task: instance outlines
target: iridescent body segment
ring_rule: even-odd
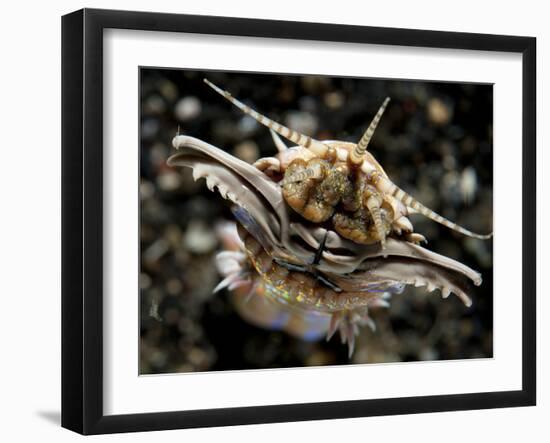
[[[327,341],[339,330],[343,345],[347,342],[350,358],[354,349],[355,337],[359,332],[359,326],[367,325],[374,330],[374,323],[369,316],[369,308],[388,307],[387,299],[390,294],[403,292],[404,284],[393,281],[381,281],[377,283],[371,283],[360,291],[343,291],[335,286],[328,287],[329,282],[312,267],[305,270],[289,263],[280,264],[270,256],[249,232],[239,225],[232,234],[233,227],[225,225],[220,236],[224,247],[232,250],[221,252],[217,257],[217,265],[220,273],[225,277],[215,291],[226,287],[233,291],[233,301],[241,315],[251,323],[271,329],[280,329],[307,341],[317,340],[326,335]]]
[[[251,264],[267,287],[266,295],[281,303],[303,310],[315,310],[326,313],[331,313],[369,306],[373,300],[380,298],[380,292],[391,291],[392,287],[398,288],[397,293],[403,288],[400,284],[382,282],[370,284],[372,290],[352,291],[343,291],[335,286],[330,287],[330,281],[319,274],[315,274],[314,269],[308,270],[299,269],[298,265],[278,262],[271,257],[254,238],[244,228],[239,228],[239,235],[244,242],[244,246]]]

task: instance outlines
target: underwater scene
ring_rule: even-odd
[[[493,357],[492,207],[493,197],[493,86],[488,84],[211,71],[141,67],[139,72],[140,96],[140,374],[148,374],[487,358]]]

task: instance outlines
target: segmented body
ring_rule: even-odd
[[[250,322],[259,326],[271,329],[280,329],[307,341],[318,340],[324,336],[329,340],[338,330],[343,344],[347,343],[350,358],[354,351],[355,337],[359,332],[359,326],[367,325],[374,330],[375,326],[369,315],[369,308],[388,307],[387,299],[391,293],[401,293],[405,285],[397,280],[374,279],[369,281],[368,285],[361,284],[361,290],[344,290],[332,284],[312,266],[304,269],[297,263],[283,262],[272,257],[242,225],[233,228],[228,223],[219,233],[225,250],[218,254],[216,261],[219,271],[225,277],[214,292],[226,287],[231,290],[235,307],[241,315]]]
[[[381,293],[388,292],[400,292],[402,286],[394,283],[388,285],[384,282],[370,282],[370,290],[364,289],[360,291],[343,291],[332,285],[328,279],[315,272],[313,268],[304,271],[297,265],[279,262],[271,257],[254,238],[243,228],[239,226],[238,231],[251,264],[266,287],[265,295],[280,303],[302,310],[314,310],[326,313],[331,313],[367,307],[380,298]]]
[[[308,220],[315,223],[329,222],[336,231],[345,238],[364,244],[383,242],[388,235],[405,236],[412,233],[412,225],[407,218],[408,212],[407,207],[393,196],[379,191],[375,186],[380,177],[388,180],[385,171],[372,156],[359,167],[351,163],[349,159],[355,147],[352,143],[333,141],[324,143],[329,147],[322,156],[312,156],[305,148],[296,147],[280,153],[276,156],[284,173],[281,183],[285,199],[291,208]],[[265,164],[261,160],[255,165],[261,169]],[[290,154],[291,162],[286,159]],[[305,176],[303,180],[296,180]]]

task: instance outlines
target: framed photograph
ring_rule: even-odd
[[[535,309],[536,291],[535,38],[231,18],[85,9],[62,17],[62,171],[63,175],[62,426],[80,433],[93,434],[535,405],[536,400]]]

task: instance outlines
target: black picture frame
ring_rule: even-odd
[[[62,20],[62,426],[83,434],[93,434],[311,420],[536,405],[536,126],[536,38],[493,35],[250,19],[88,9],[83,9],[64,16]],[[103,30],[107,28],[342,42],[433,48],[447,48],[521,53],[523,74],[522,121],[523,264],[522,299],[522,389],[515,391],[444,395],[314,403],[118,415],[103,415],[103,274],[103,112]]]

